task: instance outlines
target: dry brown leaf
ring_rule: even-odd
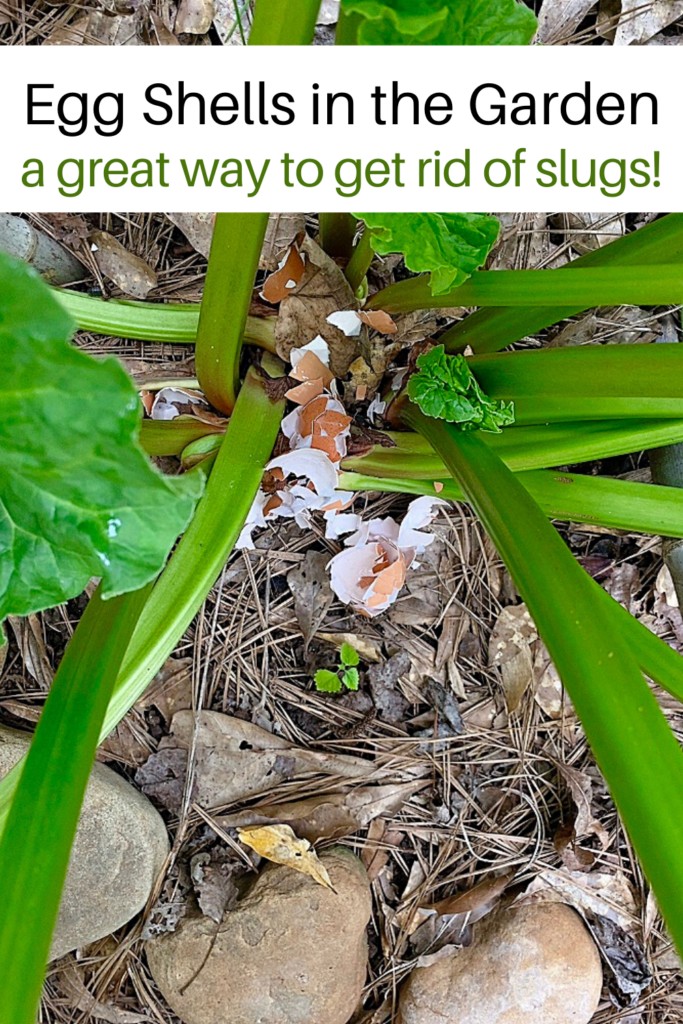
[[[544,45],[557,45],[567,41],[575,31],[586,16],[596,4],[598,0],[544,0],[538,16],[538,23],[537,42]]]
[[[679,608],[679,603],[678,597],[670,570],[664,563],[658,574],[655,585],[655,593],[671,608]]]
[[[559,902],[571,905],[582,915],[595,914],[612,921],[627,932],[632,933],[640,927],[634,894],[631,886],[623,873],[592,872],[588,874],[564,869],[543,869],[535,877],[522,895],[517,898],[516,903],[537,902]]]
[[[533,667],[532,646],[538,639],[537,630],[525,605],[521,604],[504,608],[494,625],[489,644],[489,665],[500,669],[500,678],[508,712],[512,713],[518,709],[524,694],[533,681]]]
[[[363,661],[376,662],[380,662],[382,655],[381,650],[378,644],[358,634],[345,632],[337,633],[318,632],[317,638],[332,644],[339,650],[344,643],[350,644],[359,654]]]
[[[107,1024],[149,1024],[150,1019],[147,1015],[123,1009],[109,1003],[100,1002],[90,993],[85,984],[82,974],[82,969],[78,963],[72,959],[55,974],[55,981],[69,1007],[80,1014],[87,1014],[87,1019],[101,1021]]]
[[[374,398],[382,378],[382,374],[376,372],[363,357],[360,356],[349,365],[350,381],[345,387],[345,393],[355,395],[355,400],[360,401]]]
[[[305,229],[305,215],[296,213],[270,213],[268,224],[259,261],[259,267],[270,272],[277,269],[283,255],[289,248],[297,237],[303,237]]]
[[[217,712],[184,710],[177,713],[171,722],[171,735],[162,739],[157,753],[152,755],[136,776],[143,789],[158,796],[162,801],[175,800],[182,787],[188,752],[195,743],[195,776],[193,799],[204,808],[212,808],[234,804],[259,795],[272,793],[275,788],[298,777],[319,775],[353,779],[384,778],[387,773],[378,769],[370,760],[303,749],[252,724]]]
[[[327,871],[306,839],[299,839],[288,825],[269,825],[246,829],[238,829],[239,838],[245,844],[270,861],[290,868],[311,877],[315,882],[334,891],[332,884]]]
[[[143,711],[153,705],[156,706],[166,721],[170,722],[176,712],[192,708],[192,678],[193,658],[169,658],[154,678],[152,682],[135,706]]]
[[[29,615],[25,617],[8,616],[8,622],[14,634],[23,664],[25,669],[43,691],[49,690],[54,676],[43,638],[41,622],[37,615]]]
[[[177,46],[181,44],[163,19],[155,11],[150,11],[149,15],[156,38],[157,44],[162,46],[171,45]]]
[[[567,240],[575,251],[582,255],[600,248],[605,245],[624,235],[626,231],[625,216],[618,214],[580,212],[578,213],[561,213],[552,218],[550,223],[566,234]]]
[[[493,908],[516,875],[516,869],[510,869],[498,876],[491,875],[486,877],[480,882],[465,892],[448,897],[433,904],[427,905],[423,908],[433,911],[438,915],[453,915],[457,914],[468,915],[471,923],[481,918]]]
[[[534,662],[534,699],[545,714],[552,719],[558,719],[571,712],[571,705],[565,693],[563,685],[559,675],[544,644],[538,642]]]
[[[621,15],[614,41],[614,45],[640,45],[647,42],[664,29],[683,16],[683,0],[625,0],[621,0]]]
[[[366,842],[361,852],[361,859],[366,869],[369,881],[373,882],[378,878],[388,863],[393,848],[399,846],[404,837],[404,832],[388,829],[386,823],[380,819],[376,819],[369,824]]]
[[[62,21],[58,21],[56,26],[43,41],[42,45],[47,46],[76,45],[82,45],[87,31],[90,18],[90,14],[83,14],[70,23]]]
[[[333,599],[333,594],[330,587],[327,566],[329,559],[329,553],[308,550],[302,562],[287,573],[287,582],[294,598],[294,610],[304,640],[306,651],[313,636],[325,617]]]
[[[609,842],[609,836],[607,830],[594,815],[592,810],[593,788],[593,781],[587,774],[564,764],[558,764],[558,770],[569,788],[576,810],[575,819],[573,825],[576,840],[596,836],[602,849],[607,849]]]
[[[89,241],[95,261],[101,273],[112,281],[127,295],[143,300],[157,284],[157,275],[145,260],[128,251],[118,240],[108,233],[96,230],[90,233]]]
[[[184,34],[203,35],[207,33],[211,27],[214,15],[214,0],[181,0],[176,17],[174,28],[176,35]]]
[[[290,290],[280,302],[279,315],[275,328],[276,349],[281,358],[289,361],[292,348],[299,347],[319,335],[328,343],[330,352],[329,366],[335,376],[344,376],[353,360],[357,357],[367,332],[364,327],[359,337],[349,338],[340,330],[327,322],[327,317],[334,312],[358,308],[358,303],[341,269],[312,239],[306,237],[299,248],[306,260],[304,271],[296,287]]]
[[[208,259],[209,257],[215,219],[215,213],[166,213],[165,215],[184,235],[195,250]]]
[[[301,837],[313,842],[323,839],[338,839],[350,835],[379,817],[392,815],[398,812],[415,792],[427,785],[427,780],[418,780],[407,783],[394,783],[383,786],[361,787],[353,788],[345,792],[331,793],[285,803],[252,807],[231,815],[221,816],[216,819],[223,828],[234,827],[248,827],[276,822],[288,825]]]

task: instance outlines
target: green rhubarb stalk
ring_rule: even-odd
[[[309,45],[313,40],[318,13],[320,6],[320,0],[296,0],[292,3],[286,3],[281,0],[257,0],[249,40],[249,45]]]
[[[551,468],[563,465],[572,465],[641,451],[646,448],[683,441],[683,419],[659,420],[636,420],[583,421],[509,427],[499,434],[482,433],[482,440],[500,456],[513,471]],[[341,464],[344,470],[372,476],[405,477],[418,480],[439,480],[449,477],[443,462],[421,435],[410,432],[388,432],[385,436],[395,447],[374,446],[366,454],[346,457]]]
[[[158,304],[97,298],[80,292],[54,289],[53,294],[74,320],[79,329],[130,340],[146,340],[170,343],[195,343],[199,319],[200,304]],[[274,336],[274,319],[248,316],[244,331],[244,342],[275,353]]]
[[[270,458],[284,410],[284,400],[269,398],[263,378],[252,368],[248,373],[238,395],[225,438],[192,522],[181,539],[165,570],[153,589],[127,652],[105,720],[101,736],[105,738],[143,693],[197,613],[230,556],[260,485],[265,464]]]
[[[319,217],[320,237],[320,245],[329,256],[340,259],[348,259],[352,251],[357,222],[355,217],[347,213],[321,213]]]
[[[148,455],[157,457],[168,456],[179,456],[187,446],[201,438],[214,436],[219,447],[226,428],[205,423],[190,415],[183,415],[169,421],[145,419],[141,422],[140,443]]]
[[[2,913],[0,917],[0,1024],[35,1024],[45,969],[82,802],[111,693],[123,657],[147,593],[147,589],[103,602],[97,594],[92,598],[58,668],[22,770],[13,773],[14,798],[0,838],[0,876],[2,880]]]
[[[199,319],[195,358],[197,375],[202,391],[215,408],[227,414],[233,408],[239,381],[239,355],[242,345],[243,332],[249,309],[254,281],[268,221],[268,214],[242,213],[219,213],[216,217],[203,299]]]
[[[368,271],[375,253],[371,243],[372,233],[365,227],[351,255],[350,259],[345,270],[345,275],[353,291],[356,292],[360,287]]]
[[[474,432],[466,433],[445,422],[426,418],[407,402],[404,416],[407,424],[420,431],[437,449],[478,514],[503,559],[544,640],[584,726],[585,732],[629,833],[677,948],[683,950],[683,887],[680,880],[683,851],[683,753],[644,679],[626,636],[601,599],[596,598],[594,586],[531,496],[489,447]]]
[[[428,274],[395,283],[373,295],[366,305],[367,309],[382,309],[389,313],[406,313],[421,309],[449,308],[459,306],[554,306],[584,309],[600,305],[632,304],[637,305],[664,305],[683,302],[683,265],[669,265],[622,267],[602,267],[576,270],[571,274],[542,270],[477,271],[462,285],[443,294],[432,296]]]
[[[544,307],[530,306],[519,308],[493,308],[481,309],[461,320],[439,337],[448,352],[459,352],[469,346],[477,353],[498,351],[562,320],[581,313],[587,306]],[[572,261],[560,269],[561,273],[603,266],[620,267],[634,265],[679,264],[683,262],[683,214],[669,214],[617,240]]]
[[[683,536],[683,493],[677,489],[616,479],[549,470],[533,470],[515,473],[516,478],[527,490],[548,518],[579,523],[597,524],[614,529],[679,538]],[[452,501],[463,501],[464,493],[459,485],[449,478],[437,480],[442,486],[437,494],[433,480],[411,480],[403,476],[396,478],[368,476],[343,472],[340,477],[339,488],[348,491],[370,491],[437,496]]]
[[[339,12],[335,38],[335,45],[358,45],[358,36],[360,28],[364,19],[359,14],[346,12],[342,3]]]
[[[612,345],[537,350],[475,356],[467,362],[479,384],[490,397],[503,400],[514,398],[517,424],[589,419],[683,418],[683,345]]]

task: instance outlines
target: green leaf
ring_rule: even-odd
[[[345,16],[355,14],[361,18],[356,41],[363,45],[523,45],[529,43],[536,30],[536,18],[530,10],[515,0],[421,0],[417,3],[413,0],[342,0],[342,11]]]
[[[413,272],[431,271],[430,286],[432,295],[440,295],[464,283],[473,272],[483,265],[498,236],[500,226],[497,219],[488,215],[471,213],[359,213],[354,215],[364,220],[372,248],[379,254],[403,253],[406,266]]]
[[[342,681],[344,685],[348,690],[355,691],[359,689],[359,674],[358,669],[352,667],[345,670],[342,675]]]
[[[477,435],[460,433],[446,424],[427,419],[407,402],[403,417],[436,447],[471,503],[501,555],[544,640],[583,725],[587,737],[627,829],[677,948],[683,950],[683,887],[680,882],[683,847],[683,752],[640,671],[640,658],[632,644],[631,631],[622,627],[623,614],[597,593],[595,583],[580,566],[532,498],[487,445]]]
[[[458,424],[461,430],[479,429],[498,433],[502,427],[514,423],[514,406],[512,402],[503,402],[489,398],[480,387],[470,370],[466,359],[462,356],[448,356],[440,344],[419,356],[416,363],[418,371],[412,375],[408,383],[408,395],[427,416]]]
[[[314,678],[316,689],[321,692],[340,692],[342,688],[342,683],[338,674],[328,670],[321,669],[316,672]]]
[[[358,651],[353,646],[347,642],[345,642],[341,645],[340,652],[340,659],[343,665],[350,667],[356,666],[359,664],[360,658]]]
[[[80,593],[92,576],[101,577],[103,598],[138,589],[157,575],[179,533],[187,526],[202,486],[200,477],[168,478],[157,473],[138,446],[141,412],[137,392],[118,361],[93,359],[69,344],[73,322],[38,277],[24,265],[0,253],[0,450],[0,623],[8,614],[23,615],[52,606]]]
[[[148,589],[103,603],[97,591],[91,600],[59,666],[21,774],[0,842],[0,872],[3,882],[3,910],[0,919],[0,988],[3,992],[0,1019],[13,1024],[34,1024],[36,1017],[46,963],[84,793],[94,759],[99,732],[116,676]]]

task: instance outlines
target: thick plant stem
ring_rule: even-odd
[[[655,533],[676,538],[683,538],[683,495],[671,489],[623,480],[546,470],[519,471],[515,476],[550,519],[601,525],[630,532]],[[355,473],[341,473],[338,487],[348,491],[372,491],[388,493],[408,493],[433,496],[435,492],[433,481],[411,480],[405,476],[395,478],[365,476]],[[438,495],[446,500],[463,501],[463,491],[453,480],[444,479]]]
[[[683,443],[650,451],[650,459],[653,481],[658,484],[668,487],[683,488]],[[670,571],[678,599],[679,607],[683,608],[683,542],[679,539],[663,538],[663,551],[664,559]]]
[[[560,271],[530,270],[476,271],[464,284],[436,297],[430,291],[428,274],[395,283],[374,294],[367,304],[368,309],[383,309],[390,313],[406,313],[421,309],[467,306],[520,307],[534,306],[545,307],[553,305],[581,310],[595,306],[627,304],[640,305],[666,305],[683,302],[683,264],[600,267],[564,273]],[[562,308],[557,313],[562,318]]]
[[[680,883],[683,848],[683,753],[642,676],[632,648],[603,600],[596,597],[593,582],[578,564],[531,497],[496,455],[472,433],[465,433],[444,422],[428,419],[407,402],[403,417],[437,449],[478,514],[506,564],[539,629],[579,715],[598,763],[604,774],[677,947],[683,949],[683,888]]]
[[[352,215],[345,213],[321,213],[319,217],[320,241],[321,246],[330,257],[341,259],[349,259],[352,251],[357,221]]]
[[[343,1],[340,8],[335,38],[335,45],[358,45],[358,36],[360,27],[363,21],[362,17],[355,13],[350,14],[345,13]]]
[[[683,442],[669,446],[651,450],[649,454],[652,476],[655,483],[670,487],[683,488]],[[669,569],[677,596],[679,607],[683,610],[683,540],[663,537],[663,555],[665,563]],[[674,341],[662,341],[661,344],[674,343],[680,344],[676,337]]]
[[[320,6],[320,0],[296,0],[288,3],[283,0],[257,0],[251,30],[248,41],[250,45],[309,45],[313,40],[318,13]]]
[[[358,290],[366,275],[374,256],[374,250],[371,243],[371,233],[366,227],[352,252],[351,257],[345,271],[345,275],[354,293]]]
[[[54,289],[53,294],[72,317],[78,329],[133,340],[148,340],[161,342],[194,344],[196,340],[200,308],[200,304],[160,304],[130,301],[106,300],[78,292]],[[274,332],[275,318],[247,316],[244,334],[244,342],[275,353]]]
[[[68,646],[55,677],[21,774],[15,773],[16,789],[0,842],[0,872],[3,902],[0,923],[0,1024],[34,1024],[72,844],[105,713],[122,660],[147,594],[147,589],[104,602],[96,595],[92,598]]]
[[[245,213],[233,214],[222,213],[217,215],[213,234],[210,257],[198,326],[195,358],[197,375],[203,392],[214,407],[228,414],[234,406],[238,382],[240,355],[254,281],[268,220],[268,214]]]
[[[284,401],[271,399],[262,378],[252,368],[241,387],[225,438],[192,522],[154,588],[143,613],[126,656],[104,724],[102,738],[110,732],[144,691],[198,611],[233,550],[260,484],[264,467],[271,455],[284,409]]]

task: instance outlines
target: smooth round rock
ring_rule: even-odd
[[[335,893],[302,874],[275,864],[265,867],[234,909],[226,912],[220,925],[195,913],[182,919],[175,933],[151,939],[146,947],[150,972],[170,1007],[187,1024],[346,1024],[357,1007],[366,978],[367,948],[366,928],[371,915],[371,896],[367,876],[361,862],[349,852],[337,848],[321,855],[335,889]]]
[[[399,1024],[569,1024],[588,1024],[598,1005],[603,984],[599,951],[578,914],[566,905],[546,903],[516,907],[503,910],[477,925],[473,944],[448,957],[413,972],[400,992]]]
[[[95,764],[86,792],[50,954],[52,960],[101,938],[127,923],[145,906],[169,850],[168,837],[163,820],[148,799],[105,765]],[[0,725],[0,778],[7,773],[29,748],[31,736]]]

